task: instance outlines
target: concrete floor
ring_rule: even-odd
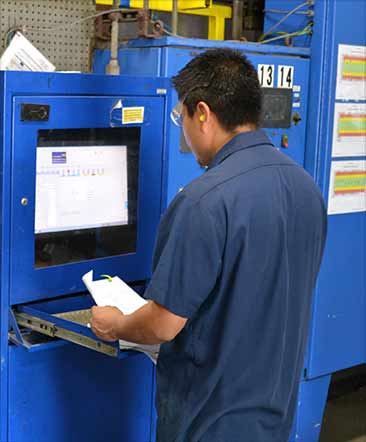
[[[328,400],[323,420],[320,442],[366,442],[366,384],[361,386],[355,391],[350,391],[332,399]]]

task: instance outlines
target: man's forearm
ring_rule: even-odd
[[[120,339],[141,344],[158,344],[172,340],[184,327],[188,319],[177,315],[154,301],[150,301],[131,315],[123,315],[119,309],[111,306],[101,307],[92,307],[91,327],[94,333],[100,338],[111,342]]]
[[[163,328],[159,322],[159,317],[156,312],[156,307],[153,302],[150,301],[145,305],[132,314],[123,316],[117,327],[118,338],[124,340],[141,344],[159,344],[168,341],[172,338],[165,334]]]

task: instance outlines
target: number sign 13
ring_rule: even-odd
[[[274,87],[274,81],[275,67],[274,65],[260,64],[259,64],[257,69],[258,75],[259,80],[261,87]]]
[[[280,65],[278,66],[277,79],[277,87],[280,88],[287,88],[291,89],[293,87],[294,71],[294,67],[292,66]]]

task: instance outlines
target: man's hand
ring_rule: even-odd
[[[176,315],[153,301],[149,301],[144,305],[133,313],[125,315],[115,307],[92,307],[92,312],[91,327],[94,333],[100,338],[107,341],[114,341],[121,339],[139,344],[159,344],[173,340],[184,327],[188,319]]]
[[[123,313],[117,308],[108,306],[106,307],[97,307],[93,306],[91,310],[92,314],[91,327],[95,335],[102,339],[106,341],[115,341],[119,339],[118,334],[118,330],[120,322],[123,321],[124,317]]]

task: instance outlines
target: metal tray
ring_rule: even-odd
[[[89,297],[83,296],[79,296],[59,300],[49,301],[44,303],[25,305],[21,305],[12,310],[17,326],[40,333],[49,337],[56,338],[70,342],[116,358],[125,358],[128,354],[133,352],[120,351],[119,342],[107,342],[96,337],[90,328],[89,324],[91,316],[90,310],[92,303]],[[17,341],[19,341],[19,332],[18,337]]]

